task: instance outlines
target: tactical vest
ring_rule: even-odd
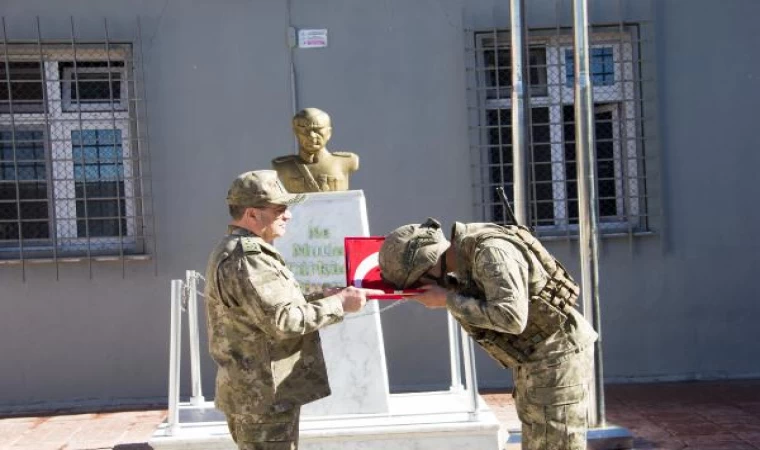
[[[580,290],[568,272],[543,246],[526,228],[515,226],[497,226],[489,225],[478,229],[473,248],[477,249],[480,244],[489,239],[504,239],[521,251],[529,265],[529,305],[527,326],[523,332],[518,335],[477,328],[463,324],[463,326],[484,349],[505,366],[510,367],[536,360],[535,350],[548,338],[562,328],[570,312],[576,306]],[[463,285],[460,291],[476,297],[482,294],[471,279],[463,280]],[[547,273],[546,277],[538,276],[535,261]]]

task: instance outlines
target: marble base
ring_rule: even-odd
[[[343,322],[320,330],[327,370],[332,390],[332,395],[304,406],[301,416],[329,416],[349,414],[374,414],[387,412],[389,389],[385,354],[378,301],[371,301],[359,312],[346,316]],[[349,236],[368,236],[369,232],[364,194],[361,190],[307,194],[307,201],[293,209],[293,218],[285,235],[274,242],[302,286],[310,290],[315,286],[346,286],[344,246],[344,237]],[[340,268],[340,271],[330,270],[323,274],[323,268]]]
[[[351,450],[500,450],[505,442],[504,430],[484,401],[480,399],[480,407],[475,415],[468,412],[470,397],[467,392],[427,392],[408,394],[395,394],[390,396],[390,412],[386,414],[358,414],[317,417],[302,416],[299,448],[303,450],[331,450],[337,448]],[[181,405],[179,427],[172,436],[167,436],[166,424],[162,424],[148,443],[155,450],[194,449],[215,450],[235,450],[236,446],[231,439],[223,415],[208,402],[205,408],[192,407],[188,404]]]
[[[319,331],[321,337],[332,394],[329,396],[306,405],[302,409],[302,416],[327,416],[351,414],[374,414],[387,412],[389,407],[388,381],[378,301],[374,300],[368,302],[361,311],[347,315],[342,323],[325,328]]]
[[[587,450],[628,450],[633,449],[633,436],[630,431],[625,428],[609,424],[605,426],[597,428],[590,428],[587,433]],[[521,431],[518,429],[509,429],[507,444],[504,450],[521,450]]]

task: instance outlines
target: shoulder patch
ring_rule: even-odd
[[[272,160],[272,163],[278,164],[288,162],[293,160],[298,156],[296,155],[287,155],[283,156],[277,157]]]
[[[244,237],[240,239],[240,240],[244,253],[248,254],[249,253],[261,253],[262,249],[258,242],[253,238],[248,237]]]
[[[332,152],[332,155],[340,157],[349,158],[350,158],[356,155],[355,154],[351,152],[335,151],[336,152]]]

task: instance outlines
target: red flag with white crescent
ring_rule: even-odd
[[[384,240],[383,236],[373,236],[369,237],[346,237],[344,241],[346,264],[347,285],[358,287],[384,290],[386,294],[371,297],[374,299],[394,300],[420,293],[422,291],[413,289],[397,290],[382,280],[378,260],[379,250]]]

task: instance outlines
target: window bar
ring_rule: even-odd
[[[5,17],[2,17],[3,41],[6,82],[8,90],[9,111],[11,122],[11,143],[13,156],[14,176],[16,200],[19,246],[19,256],[22,266],[22,280],[26,282],[25,274],[26,266],[25,264],[24,251],[23,227],[20,194],[20,189],[16,135],[16,129],[15,118],[13,108],[13,99],[11,77],[10,63],[8,51],[8,43]]]
[[[527,180],[529,191],[533,196],[528,196],[527,204],[532,211],[532,218],[529,214],[526,218],[524,225],[528,227],[533,227],[533,230],[537,230],[539,224],[538,219],[539,215],[538,210],[539,205],[537,191],[535,153],[535,143],[533,133],[533,126],[532,107],[527,117],[527,125],[526,129],[527,137],[527,146],[530,151],[526,153],[527,159],[526,163],[530,169],[531,178]],[[531,91],[529,82],[527,92]]]
[[[626,66],[627,62],[626,57],[626,46],[624,37],[625,29],[623,21],[624,13],[623,0],[618,0],[617,4],[619,17],[618,28],[618,44],[619,48],[618,55],[619,59],[618,64],[619,69],[618,73],[621,90],[621,101],[618,113],[619,117],[617,122],[620,151],[622,182],[621,188],[622,192],[620,198],[622,202],[622,214],[627,226],[629,250],[630,254],[633,255],[633,226],[631,214],[633,211],[630,205],[630,194],[628,164],[630,157],[628,150],[629,141],[627,132],[628,128],[627,99],[629,98],[626,94],[627,89]],[[633,64],[634,54],[631,50],[631,64]],[[638,155],[638,148],[634,154]],[[638,212],[642,212],[640,206]]]
[[[524,114],[523,115],[525,121],[524,132],[525,133],[524,144],[526,149],[524,165],[528,166],[524,169],[524,173],[528,173],[528,169],[530,169],[530,177],[525,177],[525,182],[527,185],[525,203],[526,201],[526,214],[524,222],[520,224],[529,227],[533,226],[536,231],[538,224],[538,201],[536,177],[535,148],[535,138],[533,132],[533,110],[531,105],[532,87],[530,76],[530,46],[525,46],[528,48],[525,64],[527,68],[524,78],[525,88]],[[551,111],[549,107],[549,120],[551,120]],[[532,209],[533,213],[532,216],[527,212]],[[523,42],[528,42],[526,38]]]
[[[645,144],[646,140],[644,132],[644,98],[642,86],[644,80],[639,80],[640,114],[641,118],[640,130],[642,146],[642,158],[641,177],[642,183],[637,194],[640,198],[641,204],[645,205],[647,213],[644,217],[644,222],[648,230],[650,224],[648,195],[649,187],[647,174],[648,156],[653,152],[648,152]],[[663,179],[664,175],[662,152],[658,151],[656,155],[657,160],[651,164],[657,166],[658,172],[656,179],[660,196],[658,203],[658,219],[660,230],[661,251],[665,251],[668,246],[668,235],[665,231],[668,219],[665,213],[662,198]],[[647,21],[651,38],[646,41],[651,49],[651,42],[657,42],[656,32],[657,28],[652,21]],[[656,92],[649,101],[650,111],[657,117],[657,97]],[[659,123],[655,120],[650,122],[654,132],[655,141],[660,134]],[[649,17],[656,17],[655,0],[649,0]],[[640,57],[638,62],[638,73],[643,73],[643,58]],[[641,39],[639,35],[638,53],[642,54]],[[656,62],[654,57],[647,60],[654,66]],[[651,73],[656,77],[656,67],[652,67]],[[640,214],[645,210],[639,207]]]
[[[469,21],[464,8],[462,9],[463,43],[472,42],[473,47],[471,53],[465,43],[465,80],[467,95],[468,133],[468,144],[470,153],[471,169],[473,177],[473,212],[475,217],[488,217],[485,203],[482,199],[484,195],[484,184],[480,180],[484,180],[483,173],[484,161],[481,140],[480,128],[473,125],[473,114],[477,114],[479,122],[474,123],[485,123],[485,116],[480,98],[480,92],[477,88],[479,84],[478,65],[478,50],[477,37],[468,26]],[[472,90],[469,77],[475,77],[473,85],[477,87]],[[473,131],[478,132],[477,136],[473,139]],[[473,152],[477,152],[477,157],[473,156]],[[470,66],[473,60],[474,64]]]
[[[119,174],[124,168],[124,136],[121,136],[121,141],[119,145],[121,149],[121,159],[116,151],[117,147],[116,139],[117,131],[114,100],[113,85],[113,75],[111,71],[110,40],[107,18],[102,19],[104,23],[105,45],[107,66],[110,108],[112,123],[112,142],[116,168],[115,172],[116,178],[116,196],[117,226],[119,237],[119,255],[122,267],[122,278],[126,278],[126,261],[124,255],[124,239],[122,229],[122,214],[121,205],[122,197],[119,185],[121,177],[124,184],[124,195],[125,213],[127,212],[126,207],[126,170],[122,178]],[[127,139],[131,138],[127,133]],[[124,67],[126,72],[126,63]],[[98,155],[99,160],[101,155]]]
[[[477,132],[477,149],[480,162],[478,178],[480,185],[480,203],[481,213],[480,217],[493,222],[495,216],[492,205],[489,203],[491,185],[490,172],[491,157],[489,149],[491,145],[488,134],[488,89],[477,89],[474,91],[478,104],[478,120],[474,128]],[[474,56],[475,66],[474,71],[476,79],[476,86],[485,86],[486,73],[485,64],[485,60],[483,57],[483,41],[478,39],[475,33],[473,35],[475,47],[473,52]],[[482,61],[483,67],[480,66]]]
[[[472,176],[473,199],[472,210],[475,217],[478,217],[478,211],[481,206],[479,194],[481,184],[477,181],[483,179],[478,176],[479,171],[482,172],[482,158],[480,154],[479,136],[473,135],[477,128],[473,126],[473,114],[481,115],[477,107],[479,103],[476,97],[478,92],[470,88],[470,77],[475,76],[475,81],[474,83],[477,87],[477,55],[476,50],[470,53],[467,42],[470,42],[470,36],[464,15],[463,16],[462,22],[464,27],[463,34],[463,40],[466,44],[464,50],[465,72],[465,77],[468,124],[467,136],[468,140],[468,148],[470,159],[470,168]],[[472,45],[477,48],[474,33],[472,36]],[[473,68],[470,64],[471,57],[476,60]]]
[[[84,135],[82,115],[82,93],[79,85],[77,59],[77,52],[73,16],[70,17],[71,31],[71,43],[73,54],[73,73],[75,88],[77,95],[77,103],[79,134],[79,146],[81,150],[81,157],[83,166],[82,175],[83,179],[82,182],[83,188],[82,190],[85,221],[85,230],[87,246],[87,253],[89,276],[92,280],[92,267],[91,244],[89,226],[89,217],[87,195],[87,177],[86,162],[84,148]],[[72,176],[74,183],[74,195],[76,204],[76,171],[72,169]],[[75,206],[74,216],[75,228],[77,228],[77,222],[76,208]],[[74,147],[74,143],[72,138],[72,167],[74,164],[73,151]]]
[[[49,233],[53,243],[52,248],[56,274],[56,281],[60,280],[60,271],[58,257],[58,237],[57,226],[56,203],[54,176],[54,169],[52,154],[53,149],[51,140],[50,111],[47,92],[48,84],[45,65],[45,59],[42,50],[42,42],[40,21],[38,16],[36,16],[37,46],[39,55],[41,78],[43,85],[42,93],[43,97],[43,114],[45,122],[45,129],[44,140],[46,160],[48,167],[48,192],[50,192],[50,225],[51,229]]]
[[[489,143],[486,129],[484,127],[488,122],[488,98],[487,100],[488,90],[477,88],[485,84],[486,75],[485,70],[481,71],[481,61],[485,69],[485,63],[482,52],[482,41],[479,41],[477,34],[473,32],[473,57],[474,65],[473,70],[476,89],[473,90],[473,95],[475,99],[477,110],[477,119],[473,128],[476,133],[476,148],[479,164],[477,168],[478,171],[475,180],[478,180],[480,196],[479,199],[480,217],[486,220],[493,220],[493,211],[488,201],[490,195],[489,191],[490,179],[488,174],[490,157],[488,147]]]
[[[640,146],[640,152],[636,156],[636,163],[638,171],[637,176],[637,185],[638,189],[636,195],[639,202],[639,209],[637,217],[639,225],[648,231],[649,227],[649,209],[647,193],[649,188],[648,184],[647,167],[650,157],[646,147],[647,139],[644,130],[646,120],[645,115],[647,103],[652,107],[651,111],[656,111],[656,107],[653,100],[645,101],[643,94],[645,81],[640,75],[637,79],[634,75],[635,93],[638,92],[633,100],[637,117],[635,122],[636,132],[635,142]],[[643,73],[643,61],[641,55],[642,51],[641,47],[642,43],[640,35],[637,39],[637,45],[636,50],[639,55],[639,59],[633,62],[639,74]],[[664,250],[666,243],[667,235],[662,232],[660,239]],[[662,202],[660,202],[660,218],[661,224],[664,224],[665,217],[662,209]],[[662,167],[661,164],[658,178],[660,186],[662,186]],[[638,28],[637,33],[642,32]],[[651,125],[655,128],[656,124]]]
[[[142,92],[142,101],[144,109],[144,113],[145,133],[144,140],[141,140],[138,99],[137,96],[138,91],[137,86],[137,72],[134,67],[134,53],[133,56],[133,80],[135,96],[135,110],[136,118],[135,122],[137,139],[137,148],[135,152],[140,162],[144,162],[139,179],[141,188],[141,197],[145,201],[144,178],[141,173],[144,167],[150,175],[148,176],[149,198],[152,199],[153,187],[152,182],[152,173],[150,172],[149,129],[149,124],[147,102],[144,79],[144,67],[142,63],[144,60],[144,54],[140,16],[138,15],[136,19],[139,44],[140,64],[140,71]],[[154,275],[158,277],[158,261],[157,244],[155,222],[155,216],[151,202],[150,214],[152,238],[152,258],[154,262]],[[146,202],[143,201],[141,205],[143,212],[143,222],[145,218]],[[143,231],[142,235],[147,248],[147,237]],[[144,141],[144,148],[140,144]],[[145,149],[145,153],[141,152]],[[139,155],[143,155],[142,159]]]
[[[501,103],[497,103],[496,115],[497,123],[498,160],[499,162],[500,182],[503,187],[506,183],[504,161],[504,155],[502,131],[502,107]],[[501,90],[499,73],[500,69],[500,61],[499,59],[500,45],[498,37],[498,32],[495,25],[492,27],[494,55],[494,74],[496,98],[501,99]],[[487,195],[484,200],[490,205],[489,210],[491,211],[492,217],[495,208],[493,204],[494,186],[487,186]],[[506,212],[502,208],[501,222],[506,223]],[[495,6],[493,16],[496,17]],[[486,125],[490,127],[487,121]],[[514,188],[514,179],[513,181],[513,190]],[[487,138],[486,142],[490,143]],[[514,198],[514,190],[513,192],[513,200]]]
[[[565,81],[562,76],[563,70],[566,66],[563,66],[562,57],[564,51],[561,45],[562,27],[561,21],[562,5],[562,0],[556,0],[555,4],[556,24],[555,28],[556,32],[556,41],[557,55],[556,59],[559,94],[558,102],[559,106],[560,136],[559,135],[561,158],[563,169],[563,178],[561,181],[564,186],[564,196],[563,200],[565,209],[564,226],[565,241],[570,252],[576,248],[572,243],[571,237],[570,214],[571,214],[570,207],[569,192],[567,187],[568,179],[567,163],[565,145],[566,147],[565,126],[566,122],[563,99],[564,99]],[[555,220],[555,227],[558,222]]]

